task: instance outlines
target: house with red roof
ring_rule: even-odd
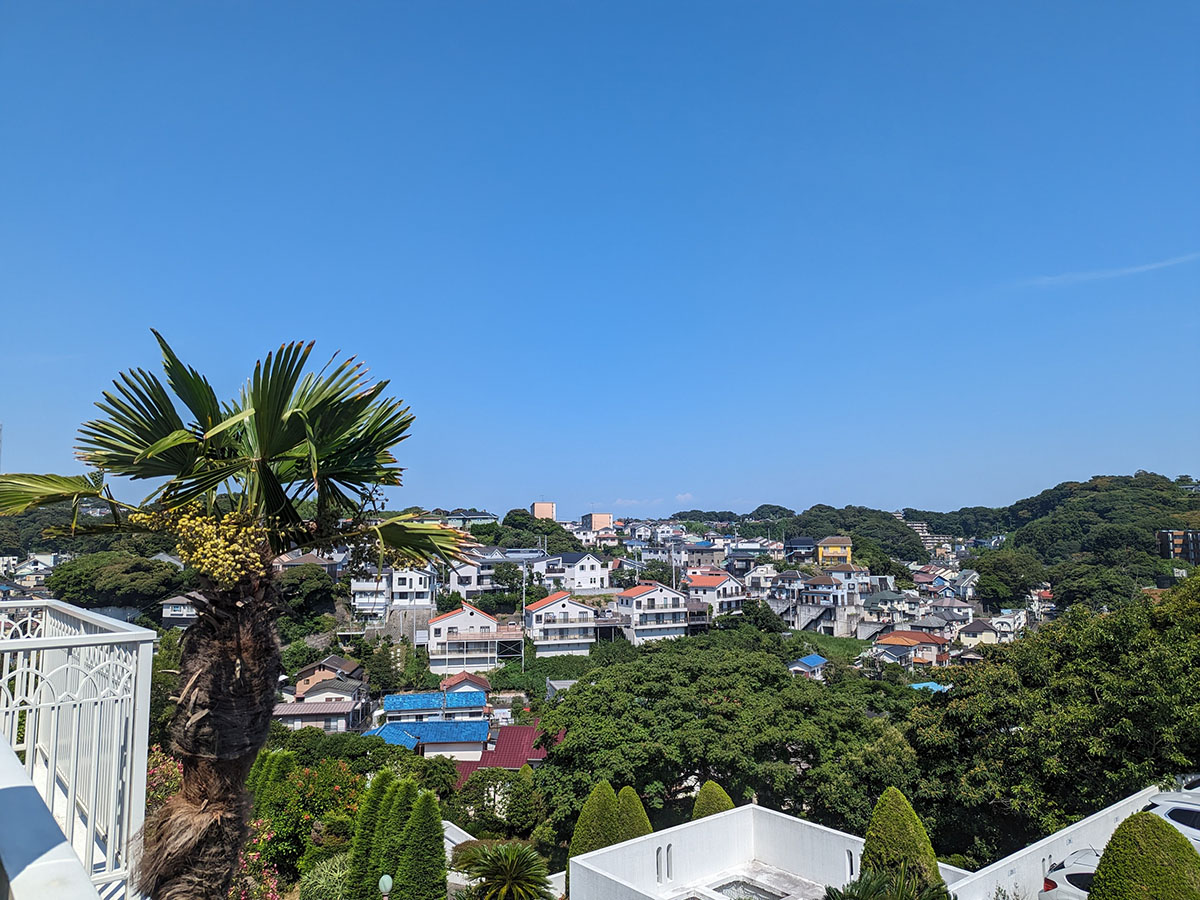
[[[453,675],[463,672],[482,672],[497,667],[501,656],[501,644],[518,644],[523,638],[521,626],[500,625],[497,619],[465,601],[459,609],[433,617],[429,623],[428,649],[431,672],[438,675]]]
[[[949,665],[948,639],[940,635],[913,630],[896,630],[877,636],[872,647],[867,654],[880,663],[897,663],[910,669],[921,665],[944,666]]]
[[[540,600],[526,604],[524,620],[526,634],[534,643],[537,656],[587,655],[591,646],[596,641],[595,608],[573,599],[568,591],[558,591]]]
[[[719,572],[719,574],[701,573],[690,575],[685,579],[689,600],[707,603],[713,616],[728,614],[740,614],[745,597],[744,584],[728,573]]]
[[[630,623],[625,633],[630,642],[637,646],[652,640],[685,636],[688,631],[687,597],[684,593],[657,582],[643,582],[616,595],[617,610],[620,615],[629,616]]]
[[[546,758],[546,749],[535,746],[540,735],[540,731],[536,724],[531,726],[513,725],[502,726],[498,729],[494,747],[483,751],[478,760],[461,760],[455,763],[459,776],[456,788],[460,787],[475,770],[483,768],[501,768],[511,771],[518,771],[525,765],[535,768]]]

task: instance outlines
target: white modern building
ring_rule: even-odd
[[[644,582],[617,594],[616,605],[618,613],[629,616],[630,624],[625,630],[627,638],[636,646],[658,639],[679,637],[687,634],[688,626],[687,598],[683,593],[656,582]]]
[[[609,587],[609,562],[594,554],[574,552],[557,555],[548,559],[544,572],[544,578],[548,587],[552,586],[556,589],[582,593],[603,591]]]
[[[438,675],[452,675],[461,672],[482,672],[496,667],[501,657],[503,644],[516,644],[518,652],[523,636],[521,626],[500,626],[496,618],[465,602],[458,610],[433,617],[429,624],[428,652],[431,672]]]
[[[859,877],[864,839],[759,806],[747,805],[575,857],[570,862],[571,900],[822,900],[826,886],[841,887]],[[992,900],[1001,889],[1016,897],[1035,897],[1050,866],[1074,851],[1090,847],[1102,848],[1121,821],[1142,808],[1158,788],[1149,788],[974,873],[940,863],[940,873],[957,900]]]
[[[351,580],[351,596],[356,613],[371,618],[383,618],[390,609],[414,609],[431,610],[435,604],[434,592],[435,574],[431,569],[404,568],[400,569],[384,569],[382,573]]]
[[[587,655],[596,640],[595,608],[572,599],[568,591],[561,591],[526,605],[524,619],[526,634],[534,643],[537,656]]]
[[[712,616],[740,613],[745,597],[744,585],[732,576],[724,573],[716,574],[704,573],[688,574],[687,581],[688,599],[708,603]]]

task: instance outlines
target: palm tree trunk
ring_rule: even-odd
[[[156,900],[225,900],[245,837],[250,806],[245,787],[246,776],[267,737],[281,668],[275,622],[279,608],[277,591],[270,573],[223,592],[208,583],[192,596],[201,615],[183,636],[179,699],[170,728],[171,750],[182,760],[182,789],[148,820],[144,829],[142,858],[136,874],[137,888]]]

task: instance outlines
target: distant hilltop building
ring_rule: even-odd
[[[1160,530],[1156,534],[1160,556],[1165,559],[1181,559],[1192,565],[1200,565],[1200,530]]]
[[[611,528],[613,525],[613,514],[609,513],[589,513],[582,516],[581,522],[583,529],[590,531],[598,531],[605,528]]]
[[[548,519],[552,521],[556,520],[556,503],[549,501],[535,501],[530,508],[530,512],[533,517],[539,519]]]

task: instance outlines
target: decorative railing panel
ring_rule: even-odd
[[[0,732],[16,753],[27,774],[102,893],[110,897],[124,893],[144,815],[146,766],[153,632],[104,617],[57,601],[33,601],[0,605]]]

